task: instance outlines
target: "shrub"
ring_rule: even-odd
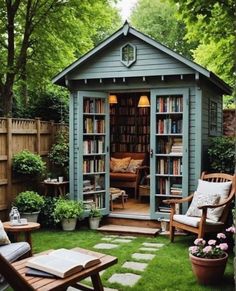
[[[26,191],[22,192],[17,195],[13,204],[18,208],[19,212],[25,212],[25,213],[29,212],[29,213],[33,212],[40,211],[44,204],[44,200],[42,196],[40,196],[37,192],[31,191]]]
[[[42,227],[51,228],[55,227],[54,212],[57,201],[61,198],[48,196],[49,197],[44,197],[44,201],[45,201],[44,205],[40,213],[39,217],[39,221]]]
[[[27,150],[23,150],[13,156],[13,169],[17,174],[30,175],[42,175],[46,169],[45,164],[42,159],[38,154],[35,154]]]
[[[48,155],[50,161],[54,167],[55,168],[54,171],[58,171],[62,169],[63,173],[58,173],[67,176],[68,176],[69,162],[69,139],[68,132],[64,132],[62,133],[61,133],[57,136],[56,143],[52,146]]]
[[[84,210],[82,201],[78,201],[63,199],[62,198],[58,200],[55,205],[54,214],[55,222],[59,222],[63,219],[77,218],[81,218]]]
[[[211,139],[211,142],[208,151],[210,163],[210,166],[212,171],[221,172],[232,174],[234,173],[235,169],[235,138],[231,137],[221,136],[223,137],[216,137]]]

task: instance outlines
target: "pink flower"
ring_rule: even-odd
[[[195,240],[194,243],[194,244],[198,246],[201,245],[205,245],[206,241],[201,238],[199,238]]]
[[[227,232],[236,233],[235,227],[233,226],[230,227],[226,229]]]
[[[212,251],[212,247],[210,246],[205,246],[207,247],[203,248],[203,252],[206,253],[208,253]]]
[[[215,245],[216,244],[216,240],[212,240],[214,239],[208,241],[209,246],[210,245]]]
[[[219,248],[224,251],[226,251],[228,248],[228,244],[226,243],[223,243],[219,244],[219,246],[216,246]]]
[[[218,239],[225,239],[226,237],[224,233],[218,233],[217,236]]]
[[[189,251],[193,254],[198,252],[198,247],[196,246],[191,246],[193,247],[189,247]]]

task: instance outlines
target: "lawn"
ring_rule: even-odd
[[[163,236],[157,236],[156,238],[150,237],[138,237],[129,243],[120,243],[117,249],[98,251],[108,254],[118,257],[118,264],[107,269],[101,276],[104,286],[124,291],[133,290],[145,291],[168,290],[179,290],[183,291],[196,290],[234,290],[233,277],[233,255],[231,253],[227,266],[224,278],[219,286],[201,286],[197,284],[192,272],[188,256],[188,247],[193,244],[194,236],[186,236],[176,237],[175,243],[170,243],[168,238]],[[33,244],[35,253],[49,249],[54,249],[63,247],[67,248],[80,247],[97,251],[92,247],[98,243],[107,243],[101,239],[106,235],[97,232],[85,229],[87,230],[78,230],[73,232],[53,231],[41,230],[33,233]],[[123,268],[122,265],[127,261],[134,261],[131,257],[132,253],[139,252],[139,249],[144,242],[164,243],[164,247],[157,251],[154,259],[149,262],[147,267],[144,272],[133,271]],[[142,277],[133,288],[108,282],[108,279],[115,273],[133,273],[140,274]]]

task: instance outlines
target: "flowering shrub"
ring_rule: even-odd
[[[190,254],[191,254],[197,257],[215,259],[223,257],[225,252],[228,248],[228,244],[225,242],[226,236],[224,233],[219,233],[217,234],[217,238],[216,240],[212,239],[207,242],[204,239],[200,238],[195,240],[194,243],[195,246],[191,246],[189,249]],[[235,228],[236,227],[232,226],[227,229],[226,228],[226,232],[235,233]]]

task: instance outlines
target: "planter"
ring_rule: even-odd
[[[89,223],[90,229],[95,230],[99,227],[100,219],[100,217],[90,217],[89,219]]]
[[[27,219],[28,222],[37,222],[39,213],[41,212],[39,211],[35,212],[27,213],[20,213],[20,217],[23,218]]]
[[[217,259],[213,259],[201,258],[194,256],[191,254],[189,254],[190,259],[192,266],[193,273],[194,273],[196,277],[198,282],[205,285],[210,284],[215,284],[219,282],[222,278],[224,274],[225,269],[228,257],[228,253],[225,253],[225,256],[221,258]]]
[[[77,221],[77,218],[71,218],[69,219],[62,219],[61,224],[62,222],[62,229],[65,231],[71,231],[75,230],[76,225]]]

